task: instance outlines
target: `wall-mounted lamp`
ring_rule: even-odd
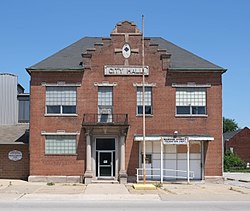
[[[178,131],[174,131],[174,138],[176,138],[178,134]]]

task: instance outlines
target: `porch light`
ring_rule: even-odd
[[[173,137],[176,138],[178,134],[178,131],[174,131],[174,133]]]

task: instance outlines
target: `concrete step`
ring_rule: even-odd
[[[132,187],[137,190],[156,190],[157,189],[156,186],[155,186],[152,184],[133,184],[133,186]]]

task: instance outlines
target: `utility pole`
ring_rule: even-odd
[[[146,128],[145,121],[145,80],[144,65],[145,67],[144,60],[144,15],[142,15],[142,98],[143,116],[143,183],[146,184],[146,151],[145,134],[145,126]]]

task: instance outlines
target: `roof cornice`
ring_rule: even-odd
[[[219,72],[224,73],[228,70],[227,69],[219,68],[168,68],[168,70],[172,72],[172,71],[175,72],[213,72],[211,71],[215,72]]]
[[[35,71],[36,72],[42,71],[45,72],[69,72],[80,71],[84,71],[83,68],[83,67],[79,68],[67,68],[63,69],[65,68],[60,68],[59,70],[59,68],[43,69],[38,69],[26,68],[26,71],[30,74]]]

